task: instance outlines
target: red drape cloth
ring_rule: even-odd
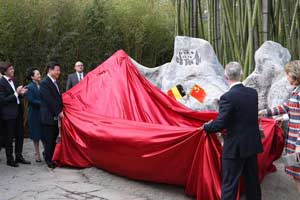
[[[77,85],[63,95],[64,110],[65,116],[62,121],[62,133],[61,143],[57,145],[53,159],[61,166],[71,166],[84,168],[94,166],[116,174],[134,179],[179,185],[184,186],[187,195],[197,196],[197,199],[214,200],[220,199],[221,191],[221,156],[222,148],[216,136],[207,134],[202,130],[196,129],[206,122],[217,117],[217,112],[197,112],[189,109],[164,93],[144,78],[132,63],[126,53],[120,50],[102,64],[92,71]],[[259,157],[260,180],[267,174],[276,170],[272,163],[281,155],[283,144],[283,133],[273,120],[264,119],[263,121],[266,137],[263,141],[264,151]]]

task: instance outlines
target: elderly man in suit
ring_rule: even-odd
[[[19,167],[18,163],[26,164],[30,164],[30,162],[24,159],[22,155],[24,137],[23,126],[23,113],[22,104],[21,100],[23,95],[27,92],[27,89],[21,85],[22,86],[18,86],[18,81],[14,78],[14,67],[9,63],[5,62],[1,62],[0,65],[1,72],[3,76],[0,80],[0,106],[1,104],[0,116],[3,122],[4,128],[4,142],[6,151],[7,165],[14,167]],[[15,157],[14,159],[13,152],[13,138],[15,138]]]
[[[74,73],[68,75],[67,83],[66,86],[66,90],[69,90],[70,89],[77,84],[84,78],[85,74],[83,71],[84,70],[84,66],[82,62],[78,61],[79,62],[76,62],[74,67],[75,71]]]
[[[218,132],[224,129],[228,129],[225,136],[222,157],[222,187],[221,200],[232,200],[236,199],[238,187],[238,183],[241,175],[243,176],[246,188],[246,196],[247,200],[261,200],[261,192],[258,174],[257,154],[263,151],[259,129],[258,120],[258,96],[256,90],[251,88],[245,87],[240,81],[242,74],[242,69],[240,64],[236,62],[231,62],[225,66],[225,76],[230,86],[230,90],[221,96],[219,106],[219,114],[216,120],[205,124],[203,128],[208,134]]]
[[[60,75],[60,64],[52,62],[47,65],[48,75],[41,81],[40,86],[40,95],[41,99],[40,110],[40,114],[43,132],[43,136],[42,136],[44,144],[45,150],[44,154],[46,163],[48,167],[53,169],[57,166],[53,163],[52,159],[56,144],[56,140],[59,133],[58,120],[64,116],[62,110],[63,106],[62,102],[61,93],[59,86],[58,81],[57,81]]]

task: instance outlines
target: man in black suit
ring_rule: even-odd
[[[56,144],[56,140],[59,133],[58,120],[64,116],[62,110],[63,106],[61,96],[61,94],[57,80],[60,75],[60,64],[52,62],[47,65],[47,69],[48,73],[46,77],[41,81],[40,86],[41,104],[40,109],[41,121],[43,128],[43,140],[45,148],[44,156],[47,164],[49,168],[54,168],[56,167],[52,160],[52,159]]]
[[[221,96],[219,106],[219,114],[216,120],[205,124],[203,128],[208,134],[218,132],[224,129],[228,130],[224,139],[224,143],[222,157],[222,189],[221,200],[232,200],[236,199],[239,179],[241,175],[243,175],[246,188],[246,196],[247,200],[261,200],[261,192],[258,174],[257,154],[263,151],[259,129],[258,120],[258,96],[256,90],[251,88],[245,87],[240,81],[242,74],[242,69],[240,64],[236,62],[231,62],[225,66],[225,76],[230,86],[230,90]]]
[[[84,66],[82,62],[79,61],[75,63],[75,68],[74,66],[75,72],[73,73],[68,75],[67,83],[66,86],[66,90],[69,90],[70,89],[77,84],[84,78],[85,74],[83,71],[84,70]]]
[[[0,62],[0,68],[1,72],[4,76],[0,80],[0,103],[1,107],[0,114],[4,127],[4,142],[6,151],[7,165],[14,167],[19,167],[18,163],[26,164],[30,164],[30,162],[24,159],[22,155],[24,137],[23,126],[23,114],[21,98],[27,92],[26,88],[22,86],[18,86],[18,82],[14,77],[14,67],[10,64],[6,62]],[[13,153],[13,138],[15,138],[15,158],[14,160]]]

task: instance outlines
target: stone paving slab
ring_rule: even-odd
[[[32,165],[22,165],[17,168],[13,168],[6,165],[4,150],[0,151],[0,200],[71,200],[161,200],[190,200],[195,199],[185,195],[183,187],[139,181],[137,181],[114,175],[102,170],[94,168],[83,169],[61,168],[57,168],[53,170],[48,169],[44,163],[35,163],[32,143],[26,138],[24,145],[24,157],[32,161]],[[262,184],[263,200],[299,200],[300,196],[297,192],[291,178],[285,174],[281,163],[276,163],[278,170],[277,172],[269,175],[265,178]]]

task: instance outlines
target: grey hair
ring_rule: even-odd
[[[225,75],[229,80],[234,81],[240,81],[243,74],[242,69],[242,67],[240,63],[236,62],[229,62],[225,67]]]
[[[80,61],[77,61],[75,64],[75,66],[79,65],[83,65],[84,64]]]

